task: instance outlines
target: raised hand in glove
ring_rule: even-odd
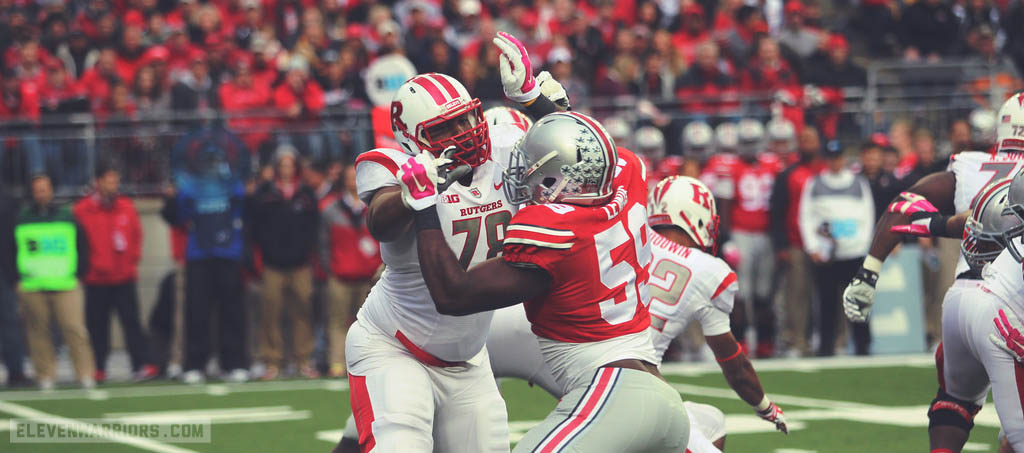
[[[902,214],[910,217],[911,223],[903,225],[896,225],[889,228],[892,232],[922,237],[940,236],[945,233],[947,218],[938,212],[934,205],[922,196],[911,192],[902,192],[897,199],[888,206],[887,211],[891,213]]]
[[[561,83],[554,79],[548,71],[542,71],[536,76],[536,80],[540,88],[541,94],[551,101],[560,108],[564,110],[570,110],[571,108],[567,93]]]
[[[534,75],[528,53],[524,45],[516,38],[510,34],[503,32],[498,32],[496,37],[491,41],[500,49],[499,63],[500,77],[505,95],[510,100],[521,103],[527,103],[537,98],[541,93],[541,87]]]

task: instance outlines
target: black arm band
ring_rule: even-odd
[[[528,105],[524,105],[526,113],[530,115],[532,119],[537,120],[548,114],[560,111],[554,103],[541,93],[533,102]]]
[[[936,216],[931,219],[929,227],[932,236],[937,237],[949,237],[947,234],[947,223],[951,216]]]
[[[433,229],[441,230],[441,226],[435,205],[428,208],[414,213],[414,223],[416,232]]]

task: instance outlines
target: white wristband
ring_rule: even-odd
[[[870,255],[867,255],[864,260],[862,266],[863,268],[876,273],[880,273],[883,263],[884,262]]]
[[[765,411],[767,409],[771,406],[771,403],[767,397],[767,395],[765,395],[762,400],[759,404],[755,406],[756,411],[761,412]]]

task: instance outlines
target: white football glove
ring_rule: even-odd
[[[535,100],[541,93],[541,88],[532,72],[532,67],[527,50],[519,40],[510,34],[499,31],[492,41],[500,50],[499,64],[500,76],[504,92],[507,98],[516,102],[525,103]]]
[[[859,323],[866,322],[874,301],[875,288],[878,278],[878,273],[862,267],[845,290],[843,294],[843,303],[845,314],[850,321]]]
[[[774,424],[775,424],[777,430],[782,432],[788,435],[788,427],[782,409],[774,403],[769,403],[769,406],[763,410],[755,410],[758,415],[763,419]]]
[[[563,86],[558,81],[554,79],[548,71],[541,71],[536,77],[537,83],[540,87],[541,94],[558,106],[565,110],[570,110],[570,105],[568,96]]]

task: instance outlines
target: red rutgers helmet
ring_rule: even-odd
[[[490,156],[490,143],[488,127],[483,115],[480,100],[471,97],[465,87],[457,80],[444,74],[428,73],[413,77],[403,84],[393,98],[390,115],[393,134],[404,152],[415,155],[425,150],[438,157],[446,148],[454,146],[457,150],[454,157],[474,167],[486,162]]]

